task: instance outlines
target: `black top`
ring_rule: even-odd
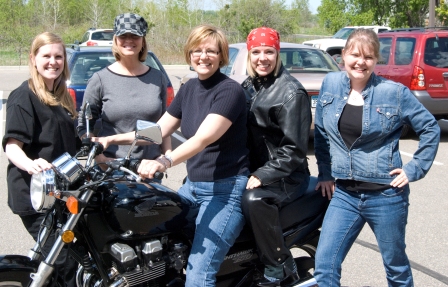
[[[341,115],[338,125],[341,136],[348,149],[352,146],[356,139],[360,137],[362,132],[362,126],[363,106],[358,106],[346,104]]]
[[[362,130],[362,126],[363,106],[358,106],[346,104],[340,118],[338,125],[341,136],[348,149],[350,149],[355,141],[361,136]],[[342,180],[338,179],[336,183],[349,191],[379,191],[387,189],[391,186],[390,185],[380,184],[373,183],[353,180]]]
[[[7,103],[7,108],[5,134],[2,143],[4,151],[9,138],[13,138],[24,143],[23,150],[28,157],[32,159],[42,158],[46,160],[50,163],[65,152],[74,155],[76,151],[75,138],[74,121],[68,111],[61,106],[48,106],[42,103],[34,93],[29,89],[27,80],[24,83],[10,94]],[[13,212],[20,215],[28,215],[36,213],[32,207],[30,197],[30,187],[31,175],[9,162],[7,170],[8,198],[8,204]]]
[[[246,147],[246,116],[245,95],[240,85],[236,82],[223,74],[218,70],[215,74],[205,80],[194,79],[190,80],[180,88],[175,98],[167,110],[169,114],[181,120],[181,130],[183,135],[188,139],[195,135],[200,125],[209,114],[218,114],[230,120],[232,124],[228,130],[219,139],[191,158],[187,160],[187,171],[189,179],[196,182],[200,181],[209,182],[241,174],[248,171],[248,161],[247,157],[248,151]]]

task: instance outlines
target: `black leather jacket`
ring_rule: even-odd
[[[294,185],[300,183],[309,175],[308,164],[306,156],[308,147],[310,127],[312,118],[311,113],[310,100],[306,91],[299,81],[289,74],[282,66],[276,78],[272,74],[265,77],[248,78],[241,84],[246,94],[248,110],[248,145],[250,152],[250,168],[252,175],[258,177],[264,186],[280,181]]]

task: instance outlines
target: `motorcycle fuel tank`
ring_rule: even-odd
[[[146,184],[122,181],[123,182],[117,182],[109,189],[110,195],[106,198],[107,206],[107,221],[114,231],[119,233],[125,237],[130,237],[142,235],[149,235],[162,232],[168,229],[166,225],[173,221],[175,217],[180,215],[182,211],[182,205],[179,197],[175,192],[159,184]]]

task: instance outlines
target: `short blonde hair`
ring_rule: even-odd
[[[114,35],[113,38],[112,52],[116,60],[116,61],[120,61],[123,56],[123,55],[119,49],[118,46],[117,41],[117,37],[119,36]],[[147,55],[148,51],[148,46],[145,37],[142,37],[142,50],[139,52],[138,57],[139,61],[141,62],[145,62],[146,60]]]
[[[253,68],[251,64],[251,53],[252,52],[248,51],[247,60],[247,68],[246,68],[248,75],[252,78],[258,76],[256,72]],[[277,53],[276,61],[276,65],[274,71],[274,76],[276,77],[280,71],[281,65],[280,51],[275,50]]]
[[[365,53],[368,49],[373,51],[376,59],[380,59],[380,54],[379,50],[380,46],[379,40],[377,34],[373,30],[369,29],[359,28],[352,32],[348,38],[346,44],[344,48],[344,53],[351,51],[354,47],[358,47],[362,53]]]
[[[228,65],[229,61],[229,45],[225,35],[223,31],[216,27],[211,25],[201,25],[196,27],[191,31],[189,36],[184,46],[184,56],[187,64],[191,66],[191,52],[197,47],[204,41],[209,38],[214,40],[217,44],[219,49],[219,53],[221,60],[219,64],[219,68]]]
[[[66,82],[70,77],[70,72],[68,66],[65,46],[61,38],[56,34],[48,32],[44,32],[35,37],[31,45],[29,59],[30,78],[28,81],[28,86],[39,99],[43,103],[49,106],[56,106],[61,105],[71,113],[72,118],[76,118],[76,108],[74,102],[67,89]],[[54,80],[53,91],[49,91],[45,84],[44,77],[38,72],[33,60],[39,52],[39,49],[44,46],[52,44],[59,44],[63,47],[64,65],[62,73]]]

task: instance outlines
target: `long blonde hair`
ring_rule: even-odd
[[[36,36],[31,44],[29,62],[29,68],[31,76],[28,82],[29,87],[41,102],[49,106],[56,106],[61,105],[70,112],[73,119],[76,119],[76,108],[72,98],[67,89],[66,82],[69,78],[70,73],[68,67],[66,49],[61,38],[55,34],[49,32],[45,32]],[[55,79],[53,87],[54,87],[53,93],[47,89],[42,75],[37,70],[37,69],[33,63],[33,59],[38,53],[40,48],[49,44],[61,44],[64,52],[64,68],[59,77]]]

